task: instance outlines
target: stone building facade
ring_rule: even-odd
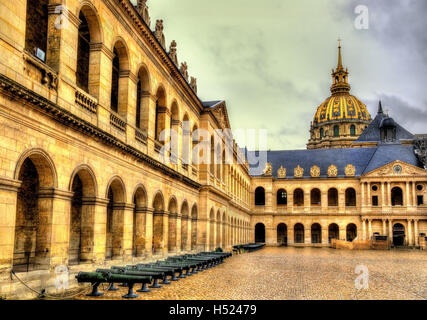
[[[249,167],[231,136],[213,139],[216,149],[226,150],[226,139],[235,164],[223,165],[197,164],[182,160],[193,156],[183,146],[212,142],[194,135],[203,128],[213,137],[216,130],[230,128],[225,101],[203,102],[198,98],[196,79],[189,79],[186,64],[179,67],[176,42],[172,41],[171,52],[167,52],[162,20],[157,21],[155,30],[151,30],[149,12],[145,1],[138,1],[137,6],[126,0],[60,1],[56,0],[24,1],[19,5],[1,0],[0,39],[0,296],[14,294],[24,291],[16,279],[10,280],[12,269],[26,281],[42,281],[47,286],[51,284],[55,268],[66,265],[70,271],[91,270],[95,264],[115,264],[185,252],[230,248],[234,244],[250,242],[250,184]],[[169,128],[178,133],[164,141],[161,136],[162,132]],[[162,150],[167,143],[174,146],[165,154]],[[37,283],[36,288],[43,288],[43,284]]]

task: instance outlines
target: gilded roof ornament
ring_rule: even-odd
[[[338,170],[336,166],[334,165],[330,165],[328,168],[328,177],[337,177],[338,175]]]
[[[264,168],[263,175],[266,176],[272,176],[272,167],[271,163],[266,163],[265,170]]]
[[[313,166],[312,168],[311,166],[310,173],[311,177],[320,177],[320,168],[317,166]]]
[[[278,169],[277,174],[279,179],[283,179],[286,178],[287,173],[286,168],[285,168],[282,166]]]
[[[346,176],[350,177],[354,177],[356,173],[356,169],[354,165],[348,164],[345,169],[345,172]]]
[[[302,178],[304,173],[304,170],[299,164],[298,167],[294,169],[294,177],[297,178]]]

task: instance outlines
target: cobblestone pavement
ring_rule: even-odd
[[[257,252],[238,255],[228,259],[224,264],[178,281],[146,294],[140,294],[138,299],[145,300],[221,300],[238,299],[257,300],[261,299],[274,300],[327,299],[427,299],[427,252],[414,250],[370,251],[357,251],[337,250],[326,248],[266,248]],[[365,265],[369,271],[369,289],[356,290],[355,280],[358,276],[355,271],[357,265]],[[120,291],[108,292],[102,297],[95,299],[120,299],[126,292],[126,288],[120,288]],[[78,299],[93,299],[81,295]]]

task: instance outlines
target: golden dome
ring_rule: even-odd
[[[341,45],[338,46],[338,64],[336,69],[332,71],[332,77],[331,96],[324,101],[318,108],[314,116],[313,125],[320,125],[330,121],[334,122],[339,121],[347,121],[362,122],[371,121],[371,117],[365,104],[355,97],[350,94],[350,85],[348,81],[349,74],[348,69],[344,69],[342,62]]]
[[[316,124],[322,124],[331,121],[343,121],[347,120],[358,121],[370,121],[371,117],[367,109],[366,105],[357,98],[349,94],[337,94],[339,95],[334,95],[326,99],[318,108],[313,121],[315,125]]]

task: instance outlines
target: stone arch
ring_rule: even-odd
[[[70,179],[69,186],[69,191],[72,191],[72,187],[74,179],[77,175],[81,178],[80,179],[85,181],[86,182],[83,186],[84,190],[83,191],[85,195],[85,196],[96,197],[98,194],[98,186],[97,182],[96,177],[93,170],[89,165],[83,164],[77,167],[73,172]]]
[[[124,224],[123,213],[124,215],[124,205],[126,201],[126,191],[124,181],[118,176],[116,175],[112,177],[107,185],[106,196],[108,200],[107,211],[107,222],[106,251],[105,259],[108,260],[117,258],[122,256]]]
[[[339,228],[338,224],[334,223],[331,223],[328,227],[328,242],[331,243],[331,240],[334,239],[339,239]]]
[[[168,251],[171,252],[176,252],[177,248],[177,236],[178,230],[177,225],[178,203],[178,202],[175,196],[171,196],[169,200],[168,209],[169,218],[168,219]]]
[[[299,244],[304,243],[305,241],[305,229],[303,224],[301,223],[296,223],[294,226],[294,243]]]
[[[96,9],[90,2],[86,1],[79,7],[77,17],[79,17],[80,23],[78,28],[77,55],[76,78],[76,83],[79,88],[98,98],[100,71],[89,66],[96,65],[100,63],[100,56],[91,49],[91,45],[103,43],[103,37],[101,25]]]
[[[357,238],[357,226],[353,223],[351,223],[347,225],[346,230],[346,240],[350,242]]]
[[[152,249],[153,253],[158,253],[163,252],[167,245],[165,242],[164,231],[165,223],[164,219],[165,211],[164,213],[165,204],[164,197],[161,191],[157,191],[154,195],[152,203],[153,210],[153,230],[152,245]]]
[[[42,149],[34,148],[26,151],[22,154],[18,160],[15,168],[14,177],[15,180],[19,180],[20,172],[23,164],[27,159],[31,160],[36,168],[39,175],[39,179],[40,187],[47,188],[58,188],[57,172],[53,161],[49,155]]]
[[[134,206],[133,213],[133,230],[132,255],[135,257],[140,257],[144,256],[145,251],[146,247],[146,226],[147,200],[147,193],[145,188],[143,184],[138,184],[135,189],[132,197]]]
[[[128,98],[129,76],[125,76],[129,71],[130,67],[129,52],[127,45],[123,38],[117,37],[112,48],[113,56],[112,65],[111,98],[110,105],[111,103],[111,110],[116,113],[125,118],[127,114]]]
[[[320,206],[321,204],[321,193],[320,189],[316,188],[315,188],[311,190],[310,195],[311,206]]]
[[[181,231],[180,229],[181,235],[181,240],[180,247],[181,245],[181,250],[186,250],[191,247],[191,242],[190,244],[188,243],[189,239],[189,233],[191,230],[191,220],[189,214],[189,208],[187,200],[184,200],[181,206],[181,211],[180,209],[181,215]]]
[[[167,103],[167,98],[166,91],[163,85],[164,84],[159,84],[159,85],[156,91],[156,112],[155,117],[154,136],[156,141],[164,145],[164,141],[160,141],[160,137],[162,132],[166,129],[166,117],[168,112]]]
[[[50,260],[52,229],[52,212],[54,197],[52,189],[57,187],[57,178],[55,166],[49,156],[42,149],[32,149],[23,153],[19,159],[16,166],[14,175],[15,179],[21,181],[21,185],[18,191],[16,208],[13,265],[14,270],[19,271],[28,271],[38,269],[48,269],[50,264]]]
[[[338,205],[338,190],[335,188],[330,188],[328,191],[328,206],[333,207],[339,206]]]
[[[404,246],[405,244],[406,233],[406,229],[404,224],[399,222],[395,222],[393,225],[392,231],[393,233],[393,237],[392,242],[393,240],[393,245],[397,247],[398,246]]]
[[[277,191],[277,205],[287,205],[287,191],[284,189],[282,188]]]
[[[403,206],[404,204],[403,196],[403,192],[401,188],[399,187],[393,187],[391,191],[391,198],[392,206]]]
[[[265,226],[263,223],[257,223],[255,226],[255,242],[258,243],[265,243],[266,238],[265,237],[266,233]]]
[[[257,206],[261,206],[265,205],[265,189],[262,187],[260,186],[255,189],[255,205]]]
[[[89,222],[94,220],[95,211],[96,209],[93,201],[87,201],[88,198],[94,199],[97,195],[97,184],[95,175],[92,170],[88,165],[79,165],[73,172],[70,180],[69,189],[73,194],[71,202],[69,241],[68,254],[69,265],[75,265],[85,261],[89,261],[93,260],[93,246],[95,230],[93,224]]]
[[[146,133],[148,129],[149,115],[149,105],[151,97],[151,81],[150,74],[147,67],[143,64],[141,64],[138,69],[137,76],[138,80],[137,84],[136,105],[136,117],[135,122],[136,128],[143,130]]]
[[[215,244],[215,210],[213,206],[210,211],[209,218],[209,246],[210,250],[214,250]]]
[[[354,188],[347,188],[345,192],[345,203],[347,207],[355,207],[356,205],[356,192]]]
[[[293,193],[294,198],[293,202],[294,206],[304,206],[304,191],[300,188],[298,188],[294,190],[294,195]]]
[[[221,229],[221,214],[220,209],[217,210],[215,226],[216,226],[216,245],[217,247],[221,245],[221,234],[222,236]]]
[[[287,236],[287,225],[284,223],[279,223],[277,226],[277,242],[279,246],[287,246],[288,241]]]
[[[321,244],[322,242],[322,228],[320,224],[318,223],[313,223],[311,226],[311,243],[314,244]]]

